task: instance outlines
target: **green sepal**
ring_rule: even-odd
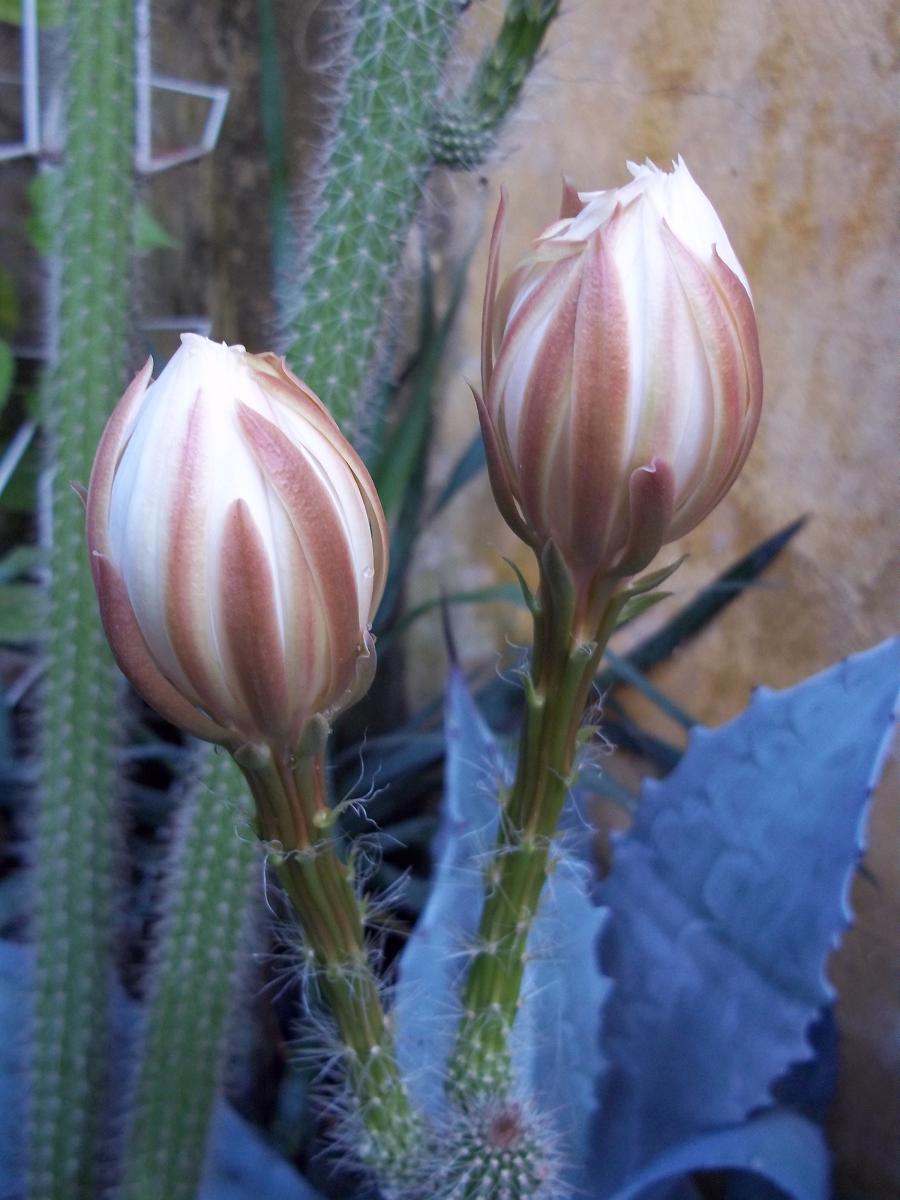
[[[556,628],[562,630],[571,629],[576,605],[576,590],[572,576],[566,565],[558,548],[553,541],[547,541],[540,555],[541,575],[541,595],[546,591],[554,609],[553,623]],[[543,604],[542,610],[550,606]]]
[[[650,592],[669,579],[686,560],[686,553],[673,562],[633,582],[623,593],[628,598]]]
[[[670,597],[674,593],[667,591],[657,591],[633,596],[626,599],[619,611],[616,622],[616,630],[628,623],[666,598]]]
[[[537,619],[542,611],[540,601],[538,597],[529,586],[520,569],[514,561],[508,558],[504,557],[503,561],[508,565],[515,575],[522,592],[525,604],[534,618]]]

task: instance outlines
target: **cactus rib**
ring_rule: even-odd
[[[50,552],[45,608],[46,664],[38,770],[40,791],[34,849],[36,971],[29,1126],[29,1190],[35,1200],[65,1200],[96,1195],[98,1115],[103,1086],[108,1007],[114,840],[113,796],[115,784],[113,749],[116,677],[101,631],[84,548],[83,517],[69,481],[87,478],[99,433],[124,384],[127,365],[132,220],[133,68],[134,18],[131,0],[84,0],[68,7],[66,55],[62,82],[66,127],[65,153],[52,190],[54,255],[50,323],[54,352],[42,391],[42,422],[49,442],[42,530]]]
[[[157,936],[141,1057],[127,1138],[119,1200],[193,1200],[200,1183],[213,1108],[224,1065],[235,978],[241,970],[241,948],[251,907],[250,878],[259,855],[251,836],[239,837],[235,826],[250,816],[246,785],[228,755],[205,748],[202,773],[187,783],[187,806],[170,859],[162,928]]]

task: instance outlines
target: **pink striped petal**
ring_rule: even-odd
[[[363,637],[359,619],[356,571],[340,516],[335,510],[328,486],[303,452],[272,423],[248,407],[241,405],[238,411],[239,422],[251,450],[282,503],[307,564],[310,578],[318,593],[318,602],[294,617],[306,623],[321,621],[326,624],[320,633],[310,635],[328,643],[329,692],[340,692],[348,685]]]
[[[664,460],[654,459],[651,463],[632,472],[629,479],[630,520],[628,537],[623,553],[615,565],[615,574],[623,577],[632,575],[644,569],[652,560],[669,537],[669,531],[675,496],[675,480],[671,465]]]
[[[236,684],[247,712],[267,739],[300,735],[289,701],[284,649],[276,606],[276,586],[268,556],[247,504],[242,500],[236,500],[226,516],[218,573],[225,666]]]
[[[96,551],[92,555],[92,566],[103,627],[117,663],[123,673],[147,703],[166,720],[203,740],[225,744],[236,742],[234,731],[213,721],[186,699],[158,670],[135,617],[122,577],[106,557]]]
[[[586,246],[574,331],[571,412],[568,431],[567,462],[557,485],[569,496],[570,514],[568,537],[576,561],[582,565],[597,564],[615,543],[616,524],[620,514],[620,480],[627,465],[631,378],[628,315],[620,273],[610,249],[609,234],[599,231]],[[609,227],[614,235],[614,218]]]
[[[95,457],[89,481],[86,505],[86,536],[93,563],[94,554],[109,555],[108,525],[110,500],[115,472],[143,401],[153,368],[152,358],[148,358],[141,370],[137,373],[114,410],[103,432]]]

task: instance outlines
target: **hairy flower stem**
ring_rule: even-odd
[[[610,588],[594,638],[586,636],[574,611],[571,590],[554,571],[543,570],[539,600],[533,609],[535,634],[531,673],[526,685],[526,713],[520,742],[515,780],[503,806],[497,844],[489,870],[475,954],[462,992],[463,1014],[450,1067],[449,1085],[452,1096],[463,1104],[489,1096],[505,1094],[512,1081],[509,1035],[518,1009],[529,935],[551,865],[552,841],[557,828],[573,767],[578,731],[599,662],[623,601]]]
[[[411,1105],[394,1053],[393,1036],[366,951],[363,909],[353,886],[352,870],[337,854],[332,835],[333,813],[326,800],[323,750],[297,758],[271,747],[261,747],[251,760],[244,753],[237,756],[257,806],[259,836],[270,848],[280,881],[291,900],[316,972],[316,984],[323,1003],[334,1018],[344,1051],[346,1073],[368,1141],[358,1148],[360,1156],[374,1170],[389,1177],[400,1173],[410,1160],[419,1137],[420,1122]]]

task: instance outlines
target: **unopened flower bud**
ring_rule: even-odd
[[[494,492],[506,520],[540,555],[552,542],[583,595],[603,581],[642,571],[662,546],[693,529],[727,493],[747,457],[758,422],[762,396],[762,374],[756,322],[747,279],[713,208],[680,159],[670,174],[647,165],[631,166],[632,181],[619,189],[582,194],[566,186],[560,219],[546,229],[498,290],[499,253],[505,200],[501,201],[492,239],[483,324],[483,396],[478,399]]]
[[[119,666],[146,700],[165,717],[200,737],[234,746],[248,741],[292,748],[313,716],[334,713],[363,694],[375,665],[369,628],[383,590],[387,563],[387,534],[381,505],[368,472],[320,401],[272,354],[253,355],[185,333],[181,347],[155,382],[151,381],[152,361],[139,373],[114,411],[98,448],[87,496],[87,539],[104,628]]]

